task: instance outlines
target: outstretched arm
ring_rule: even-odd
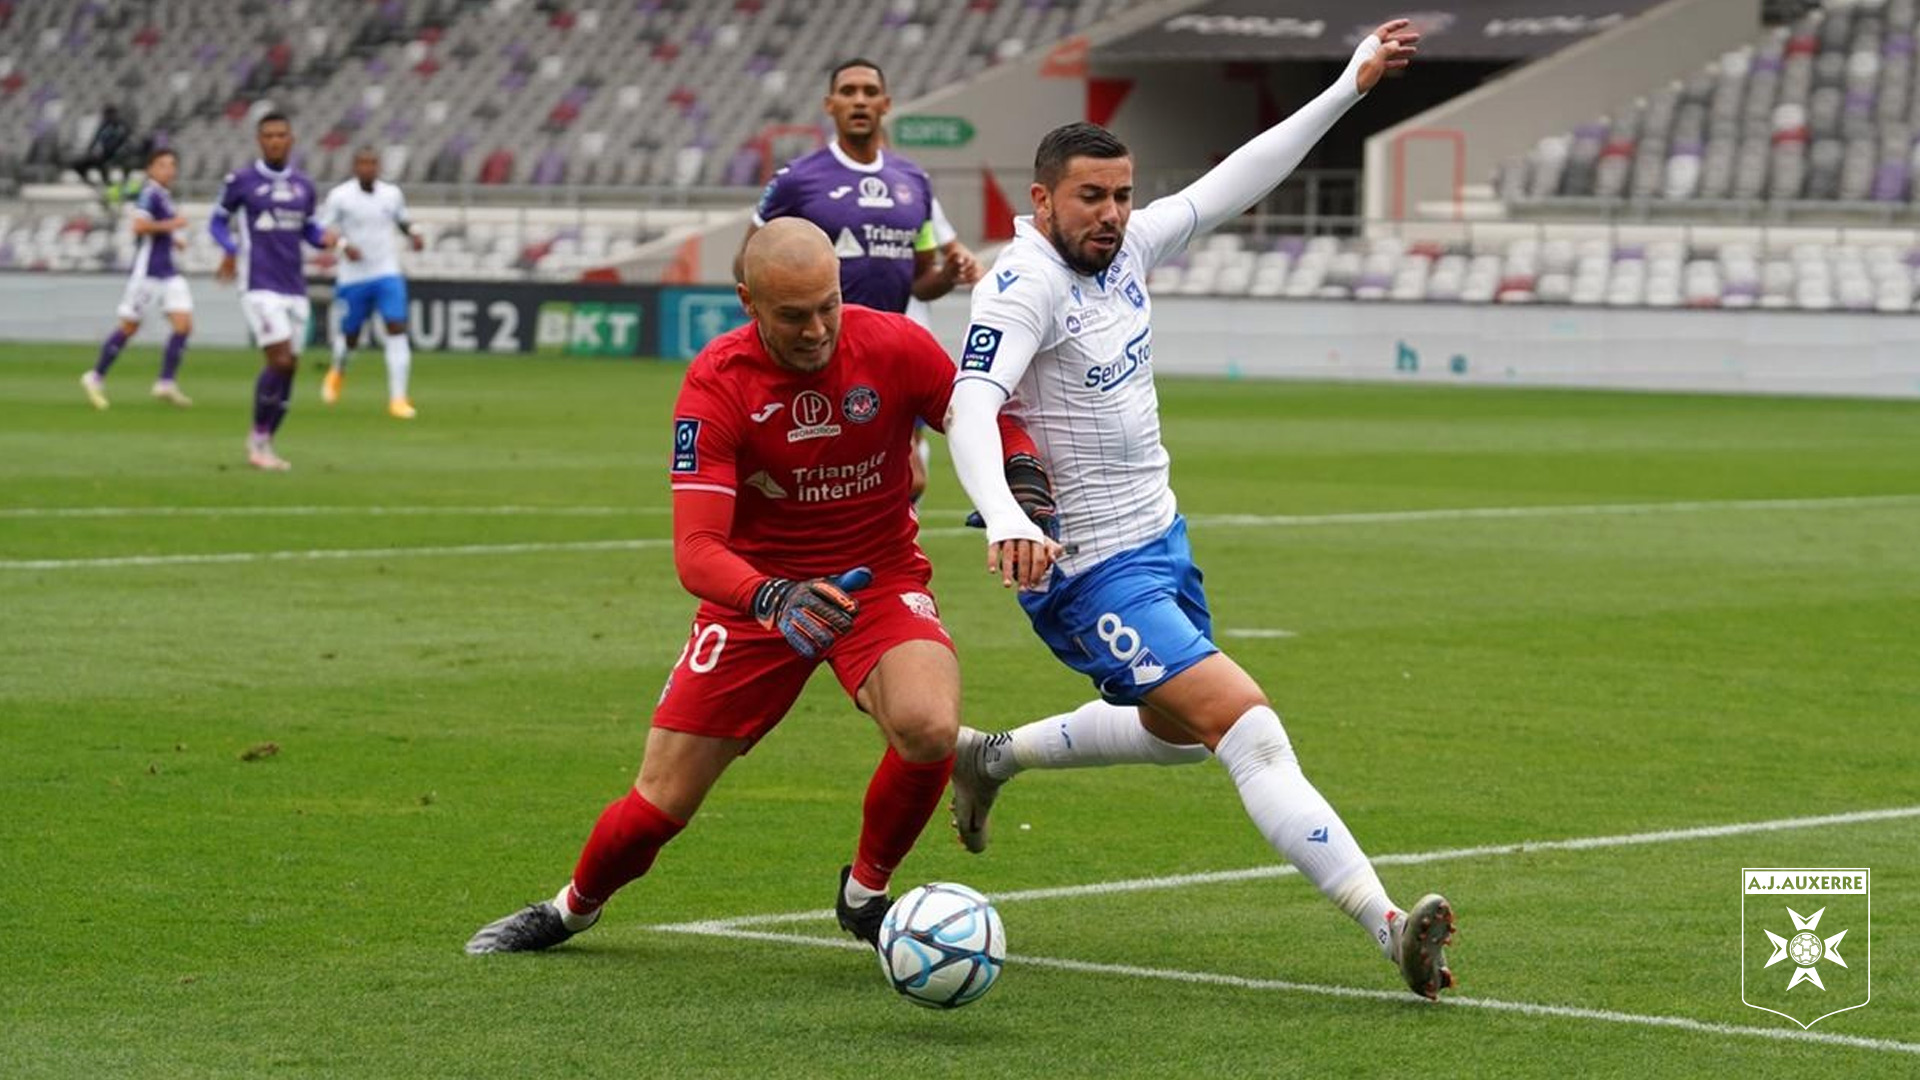
[[[1246,210],[1284,180],[1344,114],[1380,81],[1387,71],[1403,69],[1412,62],[1420,35],[1405,18],[1385,23],[1358,45],[1347,67],[1330,87],[1290,116],[1247,143],[1178,194],[1192,205],[1196,221],[1194,234],[1210,231]]]

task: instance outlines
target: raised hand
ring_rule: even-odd
[[[1368,92],[1390,71],[1403,70],[1409,66],[1417,52],[1417,44],[1421,36],[1408,19],[1401,18],[1388,21],[1375,30],[1372,36],[1380,42],[1378,48],[1362,62],[1356,77],[1358,90],[1363,94]]]

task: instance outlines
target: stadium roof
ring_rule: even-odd
[[[1280,15],[1269,0],[1209,0],[1094,51],[1096,60],[1265,60],[1346,58],[1361,36],[1391,17],[1411,17],[1426,35],[1420,47],[1423,58],[1445,60],[1499,60],[1541,56],[1620,23],[1655,5],[1659,0],[1456,0],[1448,9],[1412,10],[1373,0],[1293,0]]]

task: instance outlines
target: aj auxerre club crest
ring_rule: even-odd
[[[1871,951],[1870,870],[1866,868],[1748,868],[1742,870],[1742,1000],[1747,1005],[1787,1017],[1805,1029],[1834,1014],[1865,1006],[1871,999]]]

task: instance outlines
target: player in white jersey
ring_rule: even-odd
[[[377,308],[384,325],[384,347],[389,386],[389,414],[398,419],[412,419],[417,413],[409,398],[411,355],[407,332],[407,291],[399,260],[398,237],[406,236],[414,252],[423,249],[423,239],[407,218],[404,198],[398,186],[378,179],[379,156],[370,146],[355,150],[354,179],[338,185],[327,195],[319,218],[328,231],[328,247],[339,245],[343,258],[336,267],[336,304],[343,309],[338,328],[332,336],[332,363],[322,383],[322,403],[336,404],[342,394],[346,366],[370,311]]]
[[[1247,144],[1183,191],[1131,214],[1133,166],[1125,146],[1096,124],[1071,124],[1048,135],[1035,155],[1034,216],[1017,221],[1015,238],[977,289],[950,410],[948,436],[956,470],[988,528],[989,567],[1019,593],[1036,631],[1065,663],[1091,678],[1101,696],[1075,710],[994,736],[963,729],[953,780],[955,825],[970,851],[986,846],[988,811],[1002,784],[1019,770],[1127,763],[1178,764],[1216,756],[1227,769],[1252,820],[1273,847],[1370,934],[1413,991],[1432,998],[1453,982],[1443,951],[1453,932],[1453,909],[1436,893],[1403,910],[1392,902],[1355,838],[1302,771],[1277,713],[1255,680],[1213,644],[1206,599],[1169,482],[1153,380],[1148,271],[1204,233],[1235,217],[1283,180],[1340,116],[1387,73],[1409,64],[1419,35],[1395,19],[1364,40],[1335,84],[1298,112]],[[1003,460],[995,418],[1004,405],[1023,423],[1037,445],[1037,458]]]

